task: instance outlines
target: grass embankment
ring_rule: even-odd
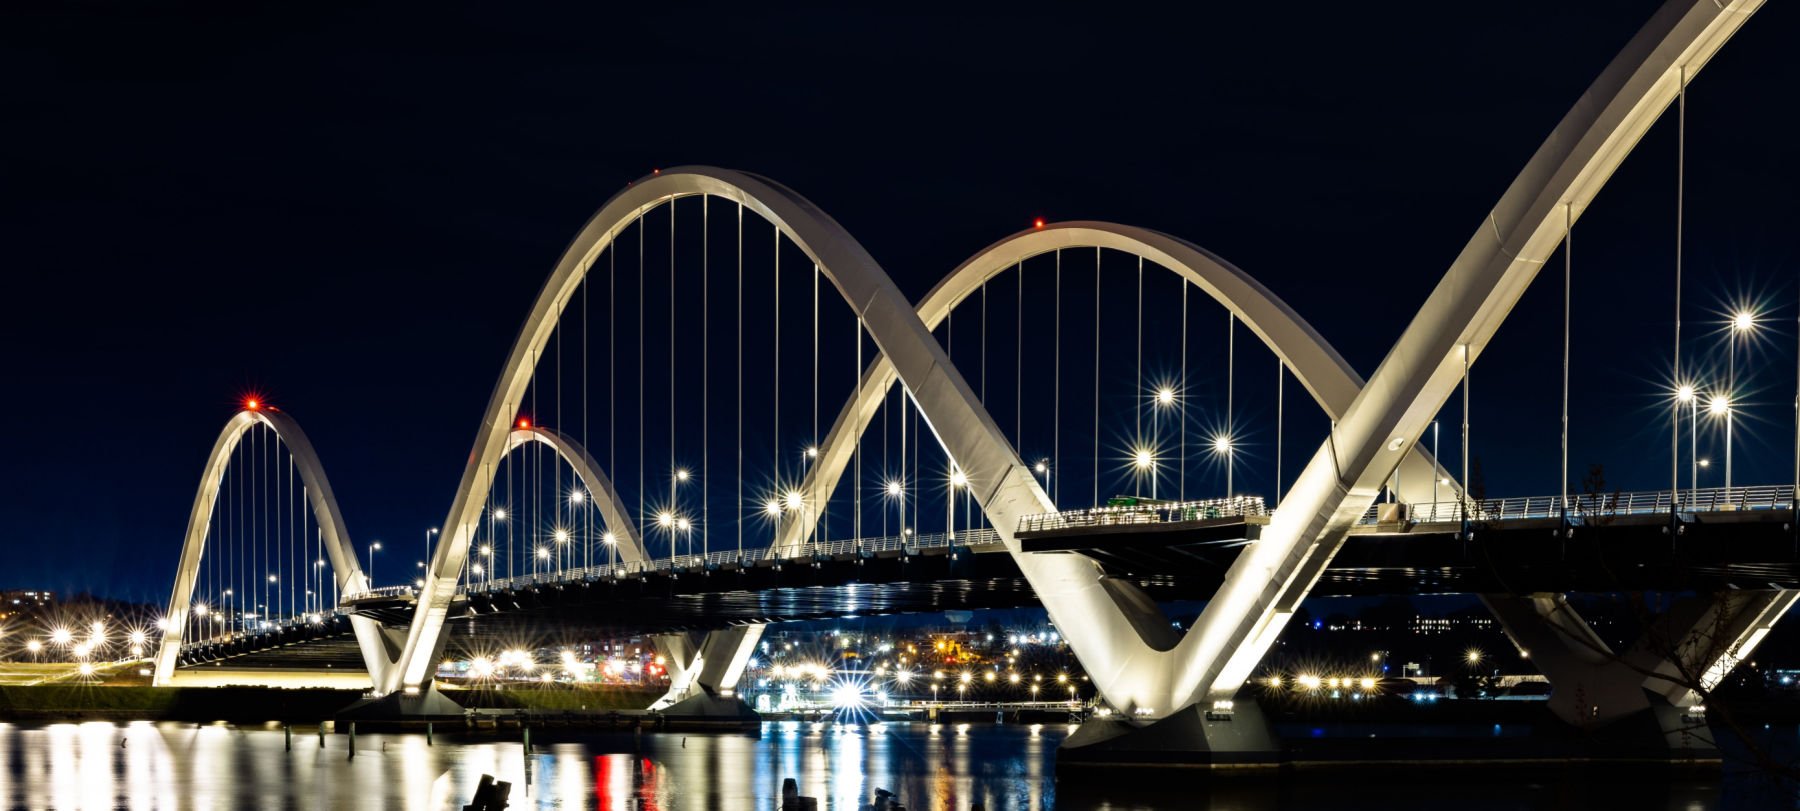
[[[664,693],[666,689],[609,685],[538,687],[499,689],[488,688],[460,689],[444,685],[441,690],[445,696],[467,708],[494,709],[583,710],[643,710]]]
[[[165,687],[55,684],[27,686],[0,686],[0,720],[77,720],[82,719],[262,722],[269,721],[314,722],[330,718],[339,710],[361,697],[357,690],[259,688],[255,687]]]

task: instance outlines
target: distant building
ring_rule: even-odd
[[[19,614],[54,605],[54,592],[46,590],[8,590],[0,592],[0,620],[8,619]]]
[[[1495,629],[1494,620],[1488,617],[1475,616],[1428,617],[1420,615],[1414,617],[1411,632],[1418,635],[1428,635],[1448,633],[1467,630],[1490,631]]]

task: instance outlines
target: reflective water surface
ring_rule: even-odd
[[[1704,811],[1797,806],[1791,790],[1748,774],[1713,780],[1467,779],[1387,772],[1364,779],[1288,777],[1273,781],[1228,781],[1208,790],[1197,775],[1152,786],[1145,775],[1125,769],[1056,780],[1054,754],[1067,726],[886,724],[852,725],[768,723],[760,735],[589,735],[536,731],[529,757],[518,739],[438,737],[430,746],[423,735],[359,735],[353,759],[346,735],[327,735],[322,749],[313,728],[295,728],[290,752],[282,729],[143,723],[121,724],[0,725],[0,804],[9,809],[152,808],[461,808],[482,773],[514,783],[510,808],[688,809],[777,809],[783,778],[797,778],[801,794],[819,798],[822,810],[866,807],[877,787],[892,790],[911,809],[966,809],[978,801],[991,811],[1060,808],[1155,809],[1349,809],[1654,808]],[[1770,734],[1793,741],[1792,727]]]

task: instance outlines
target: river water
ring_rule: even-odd
[[[767,723],[761,735],[584,735],[548,740],[540,730],[528,756],[519,739],[437,737],[431,746],[420,734],[358,735],[354,758],[345,735],[326,735],[322,749],[314,729],[295,729],[290,750],[282,729],[143,723],[0,725],[0,801],[7,809],[461,808],[483,773],[514,783],[510,808],[687,809],[775,809],[784,777],[795,777],[802,795],[818,797],[820,809],[858,809],[881,787],[897,793],[910,809],[966,809],[978,801],[991,811],[1062,808],[1347,811],[1382,809],[1642,808],[1703,811],[1798,807],[1792,791],[1749,775],[1697,781],[1475,780],[1389,774],[1347,782],[1345,777],[1224,782],[1209,792],[1200,778],[1149,787],[1140,773],[1116,770],[1084,778],[1055,779],[1055,751],[1068,726]],[[1794,739],[1792,727],[1770,733]]]

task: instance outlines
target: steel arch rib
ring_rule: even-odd
[[[1259,540],[1235,560],[1218,595],[1207,605],[1183,644],[1196,644],[1191,671],[1181,677],[1195,689],[1186,702],[1228,699],[1243,684],[1343,542],[1347,532],[1376,496],[1382,482],[1459,384],[1465,363],[1472,363],[1561,240],[1565,222],[1574,222],[1676,95],[1683,78],[1691,79],[1761,4],[1760,0],[1669,0],[1639,31],[1576,102],[1489,212],[1330,435],[1299,476]]]
[[[1462,362],[1492,335],[1560,236],[1561,206],[1584,207],[1675,94],[1677,65],[1694,75],[1759,3],[1676,0],[1660,10],[1598,79],[1512,184],[1304,471],[1260,539],[1239,556],[1193,630],[1177,641],[1155,606],[1112,591],[1093,562],[1075,555],[1019,554],[1012,532],[1020,516],[1055,508],[913,309],[871,256],[831,218],[792,191],[752,174],[700,167],[675,169],[644,179],[615,196],[585,225],[548,280],[501,374],[426,579],[399,668],[390,671],[385,692],[422,687],[442,637],[443,625],[509,423],[558,316],[599,252],[644,211],[680,197],[703,194],[736,201],[775,224],[815,263],[850,305],[910,393],[930,429],[968,477],[971,491],[1106,699],[1129,716],[1153,721],[1208,697],[1233,695],[1274,639],[1422,427],[1454,390]]]
[[[534,426],[530,428],[512,430],[508,437],[502,456],[532,442],[545,444],[574,469],[577,476],[585,485],[600,512],[604,526],[614,534],[621,559],[629,563],[640,563],[649,559],[636,526],[614,486],[599,464],[581,444],[549,429]]]
[[[1188,241],[1145,228],[1105,222],[1075,221],[1022,231],[998,241],[965,261],[937,284],[919,303],[916,311],[928,330],[936,330],[955,306],[995,276],[1028,259],[1058,250],[1106,249],[1141,257],[1173,272],[1228,309],[1280,359],[1332,420],[1340,419],[1364,384],[1363,379],[1309,323],[1270,290],[1236,266]],[[869,365],[858,391],[841,411],[821,445],[819,461],[811,466],[799,493],[833,493],[851,459],[856,444],[878,412],[896,378],[892,364],[880,356]],[[1400,496],[1409,503],[1422,503],[1435,497],[1455,502],[1458,488],[1453,486],[1434,493],[1431,482],[1448,475],[1425,450],[1409,455],[1399,479]],[[801,551],[817,528],[816,515],[783,521],[781,535],[772,551]]]
[[[441,641],[444,623],[494,471],[538,357],[568,301],[601,251],[628,225],[650,209],[684,196],[709,195],[738,203],[774,224],[812,260],[864,323],[882,355],[891,359],[926,420],[968,475],[972,486],[1007,541],[1019,516],[1051,509],[1052,505],[898,288],[868,253],[841,226],[804,198],[772,181],[746,173],[706,167],[682,167],[642,179],[613,197],[587,224],[566,251],[543,288],[499,378],[427,575],[401,660],[379,692],[415,691],[423,686]],[[1057,561],[1019,557],[1033,583],[1072,582],[1086,599],[1065,601],[1051,612],[1066,628],[1078,624],[1079,614],[1122,614],[1099,580],[1100,571],[1085,559],[1063,556]],[[1098,634],[1090,636],[1095,645],[1138,644],[1135,634],[1129,641]],[[1118,658],[1120,652],[1096,649],[1090,659]]]
[[[266,408],[241,410],[228,421],[209,454],[192,508],[153,672],[153,685],[167,685],[173,677],[188,619],[189,608],[219,490],[233,452],[246,432],[260,424],[272,429],[290,450],[318,525],[340,596],[367,590],[369,581],[360,567],[339,507],[314,447],[296,421],[281,410]],[[352,623],[364,661],[376,685],[390,663],[379,638],[378,625],[371,619],[353,616]]]

